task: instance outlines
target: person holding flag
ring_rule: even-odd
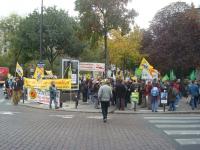
[[[12,86],[13,90],[13,103],[14,105],[18,105],[19,100],[20,102],[21,94],[21,85],[22,87],[19,77],[15,77],[15,78],[14,82]]]
[[[16,72],[21,78],[23,75],[23,69],[22,68],[18,63],[17,61],[16,68]]]

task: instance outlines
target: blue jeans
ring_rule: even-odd
[[[178,95],[177,93],[176,98],[175,105],[179,105],[178,104],[181,98],[179,93]]]
[[[50,97],[50,102],[49,106],[51,109],[52,101],[54,101],[55,107],[56,108],[57,106],[57,102],[56,97]]]
[[[152,112],[157,112],[158,104],[157,96],[155,97],[156,96],[152,96],[151,103]]]
[[[196,109],[197,107],[198,97],[194,96],[191,97],[191,103],[190,101],[192,109],[193,111],[195,107]]]
[[[169,110],[171,111],[175,111],[176,109],[175,105],[175,101],[170,101],[169,106]]]

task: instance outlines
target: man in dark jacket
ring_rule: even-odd
[[[175,111],[176,109],[175,105],[176,97],[176,90],[175,92],[176,89],[171,86],[168,88],[168,97],[169,107],[168,111]]]
[[[119,79],[116,84],[116,93],[117,105],[119,110],[124,110],[125,103],[126,89],[125,85],[123,84],[121,79]]]

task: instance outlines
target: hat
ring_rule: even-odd
[[[101,81],[101,83],[108,84],[109,82],[109,80],[107,79],[105,79]]]

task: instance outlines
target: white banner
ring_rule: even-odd
[[[49,90],[33,89],[28,88],[28,101],[36,102],[44,104],[49,105],[50,99],[50,94]],[[60,92],[61,91],[57,90],[56,100],[58,104],[59,107],[60,97]]]
[[[80,62],[80,71],[92,71],[101,72],[105,72],[105,64],[103,63],[94,63],[84,62]]]

